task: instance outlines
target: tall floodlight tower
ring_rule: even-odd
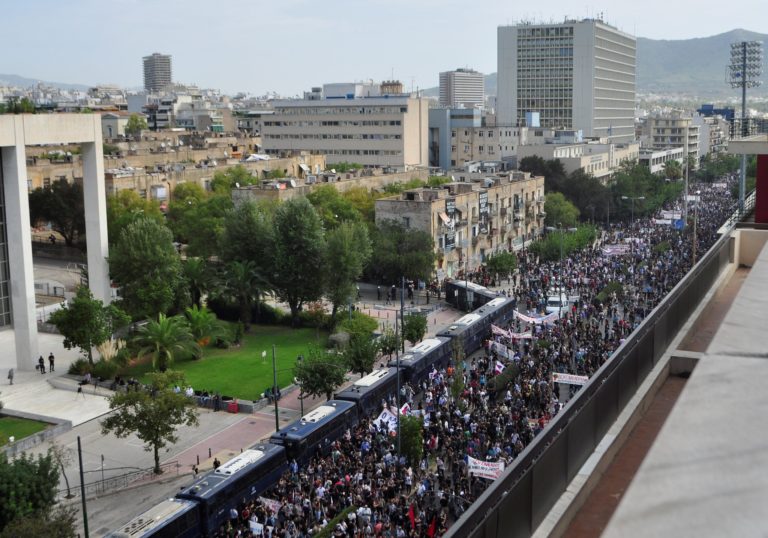
[[[762,73],[762,64],[763,60],[762,53],[763,45],[761,41],[744,41],[731,44],[731,59],[728,68],[728,81],[732,88],[741,88],[742,94],[741,137],[745,137],[749,134],[746,110],[746,91],[748,87],[756,87],[761,84],[760,77]],[[746,155],[742,155],[739,185],[739,212],[743,213],[744,209],[746,166]]]

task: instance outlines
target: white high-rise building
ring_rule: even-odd
[[[441,106],[455,108],[482,108],[484,104],[484,75],[476,71],[469,69],[462,68],[452,71],[441,72],[439,76],[439,101]]]
[[[170,86],[172,82],[171,56],[158,53],[153,53],[152,55],[143,57],[144,81],[144,88],[149,92],[155,93],[163,90]]]
[[[607,137],[616,144],[634,140],[634,116],[636,77],[636,38],[594,18],[555,24],[524,24],[498,27],[498,80],[497,113],[499,125],[522,125],[527,112],[540,112],[540,127],[582,130],[586,137]]]

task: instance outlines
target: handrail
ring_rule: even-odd
[[[128,473],[111,477],[85,484],[85,489],[86,497],[97,495],[102,495],[111,491],[124,488],[131,484],[139,481],[148,479],[151,481],[163,476],[174,470],[178,476],[181,465],[176,460],[160,464],[161,474],[154,473],[154,467],[141,469]],[[78,484],[66,489],[57,491],[57,497],[71,499],[81,496],[81,489]],[[85,472],[101,472],[99,470]]]

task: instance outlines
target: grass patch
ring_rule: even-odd
[[[275,344],[275,350],[278,385],[283,388],[292,383],[294,375],[293,370],[297,356],[302,355],[307,356],[310,345],[326,346],[327,334],[322,332],[318,335],[315,328],[292,329],[280,326],[252,326],[250,333],[245,335],[240,347],[227,349],[205,348],[202,359],[198,360],[188,359],[175,362],[172,368],[183,372],[189,385],[196,390],[218,391],[223,396],[229,396],[249,400],[258,399],[265,389],[272,386],[273,381],[272,358],[272,345]],[[126,371],[126,375],[135,377],[143,382],[147,381],[146,374],[152,370],[151,363],[134,365]],[[261,358],[265,350],[266,356]]]
[[[0,446],[6,445],[10,436],[14,436],[17,441],[24,438],[46,429],[49,425],[48,423],[8,416],[0,416]]]

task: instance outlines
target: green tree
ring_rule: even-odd
[[[400,415],[400,442],[401,452],[408,460],[411,466],[416,465],[420,462],[423,455],[423,422],[422,417],[406,415]]]
[[[513,252],[501,251],[490,256],[486,261],[486,268],[491,274],[495,275],[496,279],[506,277],[514,272],[517,266],[517,257]]]
[[[136,319],[154,318],[158,313],[166,313],[173,307],[183,302],[184,286],[180,257],[173,243],[170,230],[151,219],[144,217],[139,217],[125,228],[110,253],[109,261],[111,277],[121,289],[122,301],[121,306]]]
[[[240,314],[239,319],[243,324],[245,332],[250,332],[253,305],[256,304],[258,312],[261,295],[272,290],[273,286],[257,269],[256,265],[250,261],[232,261],[225,265],[220,288],[218,293],[226,298],[235,302],[238,306]]]
[[[403,323],[403,337],[413,345],[422,340],[427,331],[427,318],[420,314],[411,314],[404,316]]]
[[[335,324],[337,311],[342,305],[346,304],[351,297],[355,297],[357,293],[356,284],[371,256],[372,248],[368,233],[367,227],[361,223],[344,222],[339,226],[326,234],[327,246],[327,253],[326,258],[328,264],[325,281],[325,295],[332,304],[331,322]]]
[[[198,356],[201,352],[200,347],[196,341],[185,318],[181,316],[167,317],[161,313],[157,321],[150,320],[138,330],[131,343],[138,349],[137,356],[141,357],[151,355],[153,367],[161,372],[165,372],[179,357],[191,355]]]
[[[339,173],[345,173],[353,170],[362,169],[364,165],[358,163],[343,161],[342,162],[338,162],[331,165],[332,169]]]
[[[173,386],[184,386],[184,376],[179,372],[168,371],[163,373],[149,373],[151,390],[117,392],[109,398],[110,409],[114,411],[101,423],[103,435],[114,433],[119,439],[134,434],[143,442],[145,450],[153,452],[155,474],[161,474],[159,450],[178,441],[176,431],[179,426],[196,426],[198,422],[198,415],[192,400],[181,393],[174,392]]]
[[[466,357],[464,345],[464,338],[460,336],[451,340],[451,359],[457,373],[457,376],[462,370],[462,365],[465,358]]]
[[[224,194],[230,197],[231,190],[239,184],[242,187],[252,185],[257,182],[257,178],[254,177],[249,170],[242,165],[239,164],[235,166],[222,171],[215,172],[211,183],[211,188],[215,193]]]
[[[130,115],[125,127],[125,132],[126,136],[131,137],[135,139],[140,139],[141,133],[144,130],[148,129],[146,118],[136,113]]]
[[[362,377],[367,373],[373,370],[379,350],[379,344],[371,335],[351,334],[349,344],[344,353],[348,371],[359,373]]]
[[[182,263],[182,272],[188,288],[190,298],[193,305],[201,306],[203,296],[213,288],[213,273],[207,261],[201,258],[189,257]]]
[[[378,328],[378,323],[376,319],[361,312],[356,311],[352,314],[351,319],[346,318],[339,323],[338,330],[348,333],[350,335],[359,335],[367,337],[370,337],[374,331]]]
[[[174,234],[174,238],[179,242],[187,245],[186,251],[189,255],[202,257],[207,259],[217,254],[216,246],[223,229],[226,216],[233,206],[232,200],[229,195],[221,195],[205,196],[198,198],[196,193],[187,187],[184,192],[188,197],[180,199],[174,199],[169,206],[167,222]]]
[[[87,286],[81,286],[77,289],[75,297],[70,300],[66,306],[51,315],[50,321],[64,337],[64,346],[68,349],[78,348],[84,356],[88,358],[89,364],[93,364],[92,349],[110,339],[116,329],[126,326],[130,321],[130,317],[117,306],[110,304],[105,306],[101,300],[95,299]]]
[[[548,226],[569,227],[574,227],[578,224],[579,210],[571,202],[566,199],[564,195],[558,192],[554,192],[547,195],[544,207],[546,215],[545,222]]]
[[[58,468],[51,453],[35,457],[24,453],[10,462],[4,453],[0,452],[0,514],[0,529],[6,529],[12,521],[29,516],[38,516],[55,504],[58,481]]]
[[[33,226],[49,221],[53,229],[62,235],[67,246],[73,246],[85,232],[84,200],[81,186],[76,183],[69,183],[65,180],[60,180],[53,183],[49,188],[37,188],[29,194],[30,219]]]
[[[401,224],[390,220],[379,224],[373,236],[373,253],[368,271],[371,280],[386,282],[399,282],[402,276],[426,281],[430,278],[433,272],[436,257],[432,237],[426,232],[405,227]]]
[[[338,227],[341,223],[348,222],[358,222],[362,220],[362,216],[349,199],[345,197],[332,185],[321,185],[308,194],[307,198],[316,210],[322,221],[325,230],[332,230]]]
[[[342,357],[333,352],[312,347],[303,361],[298,362],[295,369],[296,377],[302,389],[303,394],[319,397],[325,396],[329,401],[332,397],[333,393],[345,380],[346,364]]]
[[[326,272],[326,248],[321,221],[316,212],[306,198],[295,198],[284,203],[277,209],[274,219],[274,236],[281,239],[275,243],[274,259],[275,263],[275,274],[272,283],[280,299],[288,303],[291,313],[293,327],[300,324],[299,314],[304,303],[317,300],[321,297],[324,286],[323,277]]]
[[[0,113],[18,114],[31,113],[35,113],[35,105],[29,98],[25,97],[20,99],[14,96],[7,99],[7,103],[0,108]]]
[[[371,190],[361,187],[352,187],[344,192],[342,195],[361,216],[363,220],[371,230],[375,227],[375,196]]]
[[[672,159],[665,162],[663,167],[664,173],[665,178],[676,180],[682,178],[682,165],[676,160]]]
[[[160,209],[159,202],[152,200],[148,200],[140,197],[136,191],[127,189],[119,191],[116,195],[107,197],[107,219],[109,244],[114,245],[125,227],[141,217],[148,218],[163,226],[165,222],[165,218]]]
[[[52,508],[42,510],[36,513],[19,517],[10,522],[0,533],[0,538],[40,537],[53,538],[75,538],[77,534],[75,524],[77,512],[74,508],[58,505]]]
[[[401,340],[399,334],[396,333],[393,328],[387,327],[379,340],[380,344],[381,352],[389,357],[401,348]]]
[[[272,208],[265,205],[248,201],[240,204],[226,214],[219,240],[219,251],[221,259],[227,262],[233,261],[252,262],[260,274],[267,275],[274,274],[274,262],[275,242]]]
[[[201,309],[196,305],[186,308],[184,313],[190,333],[199,346],[203,347],[220,337],[224,337],[227,332],[224,325],[219,321],[214,313],[210,311],[204,305]]]

